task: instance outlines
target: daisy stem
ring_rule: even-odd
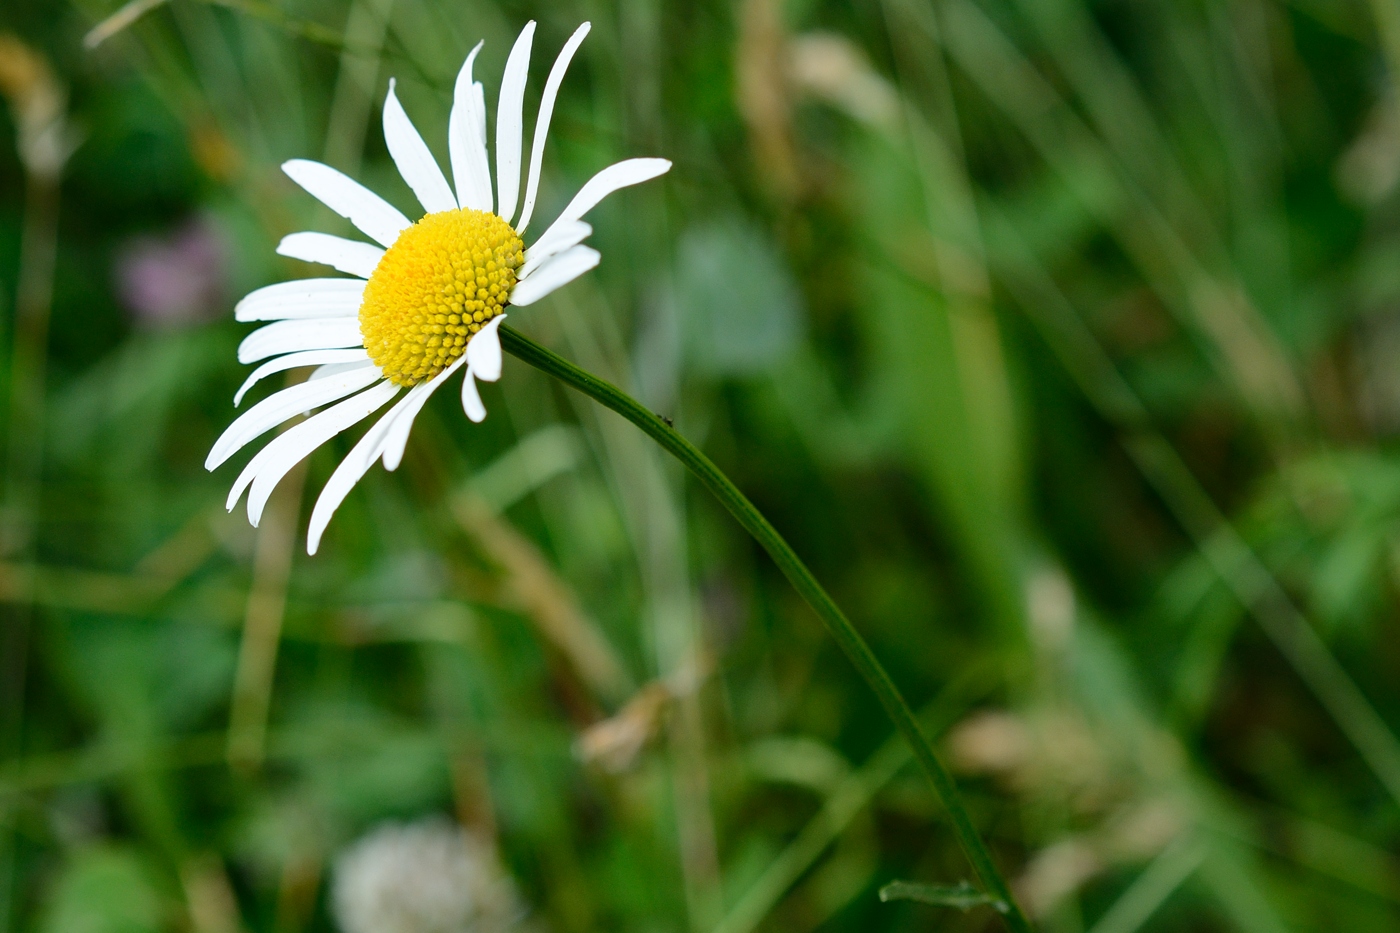
[[[507,326],[500,327],[500,337],[507,352],[572,387],[626,418],[682,463],[709,490],[777,564],[792,585],[815,612],[876,695],[899,732],[906,738],[949,816],[961,846],[1009,928],[1017,933],[1029,933],[1031,927],[977,832],[953,780],[933,748],[907,701],[865,640],[787,542],[723,472],[699,450],[661,418],[610,383],[588,373]]]

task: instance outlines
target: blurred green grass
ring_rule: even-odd
[[[0,581],[0,931],[332,930],[336,855],[381,822],[448,813],[498,853],[528,909],[521,926],[562,931],[997,929],[993,914],[878,900],[890,880],[956,885],[970,870],[875,702],[771,564],[632,427],[511,362],[479,427],[439,398],[422,415],[400,472],[371,471],[338,514],[316,559],[302,555],[306,505],[345,448],[331,444],[285,481],[259,531],[220,509],[230,476],[200,468],[242,377],[231,303],[250,288],[308,272],[271,251],[287,231],[345,228],[278,173],[285,158],[324,158],[408,207],[377,125],[389,76],[430,145],[443,137],[455,68],[480,37],[484,75],[496,76],[519,26],[540,19],[532,95],[546,60],[583,18],[595,25],[560,95],[541,200],[545,217],[597,168],[628,155],[665,155],[677,164],[662,183],[627,193],[592,213],[602,267],[511,322],[581,365],[627,387],[715,457],[808,560],[939,734],[1001,863],[1046,931],[1391,929],[1400,917],[1400,640],[1396,626],[1400,490],[1400,109],[1388,2],[977,0],[505,3],[434,0],[169,0],[87,49],[83,37],[121,6],[109,0],[11,0],[0,13],[0,137],[0,382],[6,452]]]

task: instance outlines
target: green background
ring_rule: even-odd
[[[997,930],[995,913],[878,899],[894,879],[953,886],[971,875],[941,812],[871,694],[772,565],[714,503],[630,425],[509,357],[479,426],[443,391],[419,418],[399,471],[371,470],[338,512],[316,558],[303,553],[313,498],[356,435],[327,444],[282,484],[258,530],[221,505],[243,457],[209,475],[203,456],[235,414],[237,297],[263,284],[314,273],[272,249],[296,229],[350,230],[278,172],[286,158],[324,158],[409,210],[378,125],[389,77],[441,163],[455,70],[476,40],[491,112],[506,54],[524,22],[539,19],[526,125],[555,52],[581,20],[594,25],[562,89],[547,151],[539,230],[594,171],[627,156],[666,156],[675,168],[591,212],[601,268],[510,321],[575,363],[625,387],[705,450],[771,518],[863,632],[938,739],[1001,866],[1044,931],[1395,930],[1400,921],[1400,200],[1400,8],[1390,0],[866,0],[636,0],[493,4],[454,0],[169,0],[113,32],[88,33],[122,5],[106,0],[6,0],[0,22],[0,397],[5,459],[0,516],[0,933],[334,930],[328,899],[336,853],[381,822],[449,813],[499,850],[538,931]],[[153,312],[131,285],[176,291]]]

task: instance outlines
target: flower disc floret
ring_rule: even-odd
[[[464,353],[468,340],[503,310],[516,283],[516,271],[523,262],[523,243],[512,227],[497,215],[479,210],[463,209],[429,214],[402,232],[377,265],[367,283],[358,319],[367,354],[391,382],[409,387],[437,375]]]

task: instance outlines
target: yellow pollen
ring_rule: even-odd
[[[359,314],[360,328],[366,350],[388,379],[401,386],[411,386],[436,375],[462,355],[470,338],[502,311],[516,282],[516,271],[523,262],[523,243],[511,226],[494,214],[468,208],[429,214],[403,232],[384,255],[368,280]]]

